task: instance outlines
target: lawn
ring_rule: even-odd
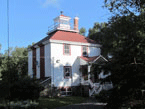
[[[39,101],[39,106],[42,108],[53,109],[54,108],[63,106],[68,105],[80,103],[84,102],[87,98],[83,97],[73,96],[68,96],[66,97],[52,98],[40,98]]]

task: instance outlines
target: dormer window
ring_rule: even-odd
[[[71,54],[70,51],[70,45],[68,44],[64,44],[64,55],[70,55]]]
[[[82,56],[88,56],[88,51],[87,46],[82,46]]]

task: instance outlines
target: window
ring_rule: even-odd
[[[88,56],[87,47],[88,46],[82,46],[82,55],[84,56]]]
[[[64,78],[71,78],[71,66],[64,66]]]
[[[72,95],[72,91],[71,87],[66,87],[64,88],[63,86],[61,89],[60,87],[61,95],[68,96]]]
[[[68,44],[64,44],[64,54],[66,55],[70,55],[70,45]]]
[[[69,21],[65,20],[60,20],[60,24],[64,24],[68,25],[69,23]]]

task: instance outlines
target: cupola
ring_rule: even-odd
[[[55,18],[54,21],[54,25],[58,28],[56,29],[66,30],[70,30],[71,29],[70,24],[70,20],[71,18],[67,16],[64,16],[62,11],[61,10],[61,15]]]
[[[77,32],[78,33],[79,32],[78,25],[78,19],[80,18],[76,17],[74,19],[74,27],[71,27],[71,23],[70,22],[71,18],[68,16],[63,15],[63,13],[61,10],[61,14],[57,17],[54,19],[54,25],[53,25],[48,28],[48,30],[49,28],[48,33],[50,33],[56,30],[62,30],[66,31]]]

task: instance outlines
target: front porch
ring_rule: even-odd
[[[80,64],[81,80],[81,85],[84,86],[89,86],[89,96],[94,96],[92,95],[97,94],[101,91],[104,90],[108,90],[114,87],[113,86],[113,85],[111,81],[110,80],[108,81],[101,82],[102,80],[112,74],[110,72],[106,74],[105,74],[104,70],[100,68],[101,70],[99,71],[99,69],[95,69],[98,70],[98,72],[96,71],[92,71],[92,66],[93,64],[97,64],[100,67],[102,67],[106,63],[108,62],[104,57],[100,55],[101,56],[95,57],[97,56],[93,57],[80,57],[80,61],[81,65]]]

